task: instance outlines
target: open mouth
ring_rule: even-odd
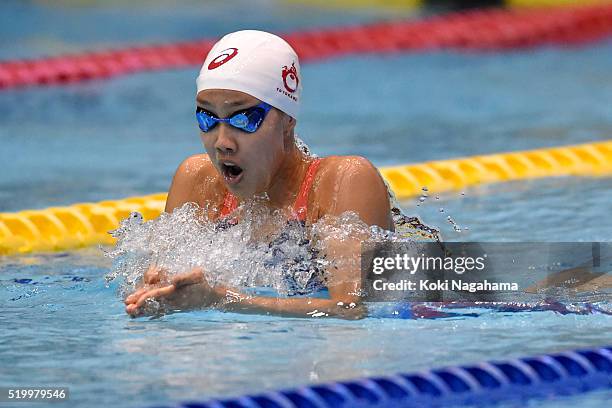
[[[239,182],[244,172],[241,167],[233,163],[228,162],[224,162],[220,164],[224,179],[230,184],[235,184]]]

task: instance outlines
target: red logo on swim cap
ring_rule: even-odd
[[[208,70],[212,70],[217,68],[224,64],[233,58],[238,54],[238,48],[228,48],[220,52],[222,53],[216,57],[210,62],[208,66]]]
[[[282,70],[282,76],[285,88],[288,92],[293,93],[298,89],[299,79],[297,74],[297,70],[295,66],[295,62],[293,62],[291,67],[284,66]]]

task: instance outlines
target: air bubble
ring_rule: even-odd
[[[447,221],[452,225],[455,232],[462,232],[462,231],[461,227],[459,227],[453,218],[449,215],[448,217],[447,215]]]

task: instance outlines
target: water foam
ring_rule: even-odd
[[[212,285],[221,284],[237,288],[250,288],[265,287],[273,289],[278,295],[305,294],[314,291],[313,282],[324,285],[327,278],[326,273],[332,266],[324,254],[333,245],[354,245],[347,254],[334,257],[335,266],[340,263],[359,269],[359,257],[353,251],[359,251],[362,242],[387,242],[413,239],[418,236],[424,237],[433,230],[421,226],[417,219],[394,214],[400,233],[393,232],[377,227],[368,227],[355,213],[347,212],[337,216],[326,216],[311,226],[305,226],[297,222],[288,222],[287,210],[272,210],[265,204],[265,197],[245,202],[233,214],[241,221],[229,227],[217,221],[208,220],[204,215],[209,212],[192,203],[188,203],[170,213],[163,213],[156,219],[144,223],[139,213],[133,213],[112,233],[117,239],[117,245],[105,255],[113,259],[113,269],[106,277],[108,282],[119,277],[123,279],[120,289],[122,297],[133,291],[150,265],[156,265],[167,270],[169,277],[199,267],[205,271],[208,282]]]

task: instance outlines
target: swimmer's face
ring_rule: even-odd
[[[233,193],[243,198],[248,198],[258,193],[266,191],[280,167],[291,143],[293,143],[293,129],[296,123],[291,117],[272,107],[255,133],[249,133],[236,128],[226,123],[217,123],[212,129],[207,132],[200,131],[200,136],[212,162],[227,186]],[[228,118],[236,114],[258,105],[261,101],[243,92],[217,89],[209,89],[198,93],[196,102],[199,107],[219,118]]]

